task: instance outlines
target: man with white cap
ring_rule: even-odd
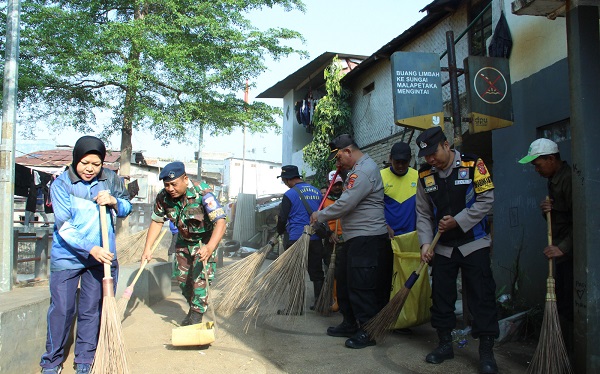
[[[547,211],[551,213],[552,245],[546,246],[543,251],[544,255],[549,259],[554,258],[556,266],[555,276],[556,284],[557,308],[563,324],[563,333],[568,351],[572,348],[571,338],[569,332],[573,329],[569,327],[573,320],[573,259],[572,255],[573,245],[572,197],[571,167],[566,162],[561,160],[558,145],[550,139],[541,138],[532,142],[527,155],[518,162],[524,164],[531,163],[540,176],[548,179],[548,195],[550,200],[545,199],[541,201],[540,207],[545,219]]]

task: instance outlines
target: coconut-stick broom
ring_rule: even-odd
[[[124,316],[124,313],[128,303],[132,295],[134,287],[137,281],[144,269],[148,262],[148,260],[144,259],[141,264],[140,268],[137,273],[135,277],[131,283],[124,291],[122,297],[117,301],[117,306],[121,320]],[[151,249],[151,254],[153,253],[162,239],[164,235],[168,230],[162,230],[158,237],[155,241]]]
[[[332,310],[331,309],[333,302],[335,264],[336,254],[335,256],[336,243],[334,243],[327,274],[326,275],[319,296],[315,302],[315,310],[319,315],[329,316]],[[333,176],[320,204],[318,210],[321,210],[335,182],[340,170],[338,168]],[[337,233],[339,222],[337,218],[335,228],[335,233]]]
[[[269,266],[265,271],[257,276],[245,297],[250,302],[244,315],[244,319],[249,319],[245,327],[247,331],[252,319],[271,314],[280,314],[278,308],[285,304],[287,308],[280,311],[289,317],[301,315],[304,309],[305,297],[305,278],[310,237],[314,232],[308,224],[299,239],[276,259]]]
[[[547,280],[547,289],[545,307],[542,325],[537,347],[526,373],[533,374],[551,373],[556,374],[573,374],[563,338],[560,323],[556,302],[555,281],[553,277],[554,263],[553,258],[548,259],[549,269],[549,274]],[[551,212],[546,212],[547,226],[548,245],[552,245]],[[545,199],[549,200],[549,196]]]
[[[216,309],[225,316],[229,316],[235,312],[247,300],[248,290],[263,264],[267,255],[273,248],[276,243],[277,233],[265,246],[243,259],[220,270],[219,275],[216,279],[216,283],[222,290],[226,290],[225,294],[219,298],[214,309]]]
[[[328,316],[331,314],[332,310],[334,291],[336,251],[336,247],[337,243],[335,241],[334,243],[329,265],[321,291],[316,301],[315,306],[315,311],[319,314],[324,316]],[[336,220],[335,228],[335,232],[337,235],[339,220]]]
[[[423,260],[421,262],[418,269],[411,274],[405,283],[403,288],[391,299],[381,311],[365,324],[365,330],[371,339],[379,340],[383,340],[387,332],[396,321],[407,299],[411,289],[419,277],[426,264]],[[441,234],[438,230],[428,249],[428,253],[432,253],[441,235]]]
[[[114,295],[114,283],[111,274],[111,265],[104,263],[104,277],[102,282],[103,293],[102,307],[98,342],[90,374],[128,374],[129,372],[125,347],[122,330],[121,322]],[[102,242],[103,246],[106,250],[110,250],[106,212],[106,206],[100,205],[100,217],[102,236]]]

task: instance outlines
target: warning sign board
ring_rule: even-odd
[[[464,60],[465,76],[470,120],[469,133],[476,133],[511,126],[513,122],[512,99],[508,59],[476,56],[469,56]]]
[[[432,53],[408,52],[395,52],[391,57],[392,82],[394,114],[394,120],[395,124],[421,130],[440,125],[443,121],[441,74],[439,55]]]

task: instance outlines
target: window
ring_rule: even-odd
[[[538,138],[543,137],[551,140],[557,143],[569,140],[571,139],[570,128],[570,119],[566,119],[554,123],[539,127],[537,130],[537,134]]]
[[[375,86],[374,81],[363,88],[363,95],[367,95],[368,94],[374,90]]]
[[[469,54],[477,56],[487,56],[486,47],[486,41],[492,34],[492,7],[489,7],[485,12],[473,25],[469,31]],[[482,12],[491,1],[492,0],[473,0],[470,5],[468,14],[469,24]]]

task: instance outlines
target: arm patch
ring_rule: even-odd
[[[494,186],[490,175],[482,159],[478,159],[476,165],[474,172],[474,185],[476,193],[481,193],[489,190],[494,189]]]

